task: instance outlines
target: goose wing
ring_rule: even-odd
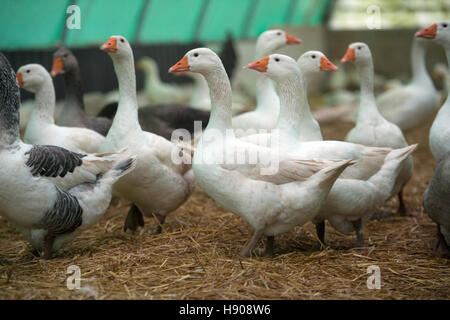
[[[64,177],[68,173],[74,172],[75,168],[81,166],[83,162],[82,160],[86,155],[73,152],[60,147],[47,145],[36,145],[24,154],[29,156],[26,162],[26,165],[31,168],[31,172],[34,176],[57,177]]]
[[[276,150],[239,141],[235,145],[234,149],[226,147],[225,150],[231,150],[232,154],[225,154],[227,161],[220,166],[226,170],[238,172],[247,178],[273,183],[278,185],[298,181],[307,181],[312,175],[330,165],[336,162],[333,160],[328,160],[306,159],[300,157],[292,154],[279,154]]]

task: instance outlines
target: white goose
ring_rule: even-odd
[[[95,153],[104,139],[102,135],[92,130],[84,128],[64,127],[55,125],[54,117],[55,103],[55,93],[53,83],[50,75],[43,66],[36,64],[29,64],[20,67],[17,73],[17,77],[20,87],[35,94],[35,107],[25,130],[24,139],[25,143],[47,145],[53,145],[61,147],[77,153]]]
[[[180,85],[161,82],[158,65],[155,60],[149,57],[141,57],[136,64],[136,68],[144,71],[145,77],[144,92],[149,103],[157,104],[158,103],[188,103],[191,97],[193,89],[192,85]]]
[[[319,240],[325,245],[325,225],[324,221],[328,220],[333,227],[340,232],[345,234],[355,231],[357,236],[356,247],[364,247],[364,241],[362,228],[367,221],[372,217],[373,213],[377,210],[390,198],[398,176],[402,169],[403,163],[408,157],[417,147],[417,145],[413,145],[404,148],[392,150],[386,157],[383,165],[379,171],[366,180],[352,179],[338,179],[333,186],[327,198],[316,217],[313,219]]]
[[[183,163],[176,164],[172,159],[172,154],[176,155],[183,150],[171,142],[157,135],[142,130],[138,121],[138,108],[136,100],[136,83],[133,53],[129,43],[123,36],[113,36],[101,46],[101,50],[107,52],[113,61],[114,67],[118,80],[120,97],[117,112],[110,130],[100,148],[100,152],[113,152],[126,147],[132,153],[137,155],[137,166],[134,171],[116,184],[114,189],[119,195],[133,203],[128,214],[124,227],[125,231],[129,228],[133,231],[144,224],[142,214],[148,217],[156,216],[158,220],[157,232],[161,232],[161,226],[164,222],[167,215],[183,204],[194,190],[194,183],[191,166]]]
[[[188,105],[193,108],[208,111],[210,110],[211,104],[208,84],[207,83],[203,76],[199,74],[190,72],[179,73],[180,76],[185,76],[189,77],[194,80],[194,86],[190,100]],[[237,102],[233,101],[232,110],[239,110],[243,107],[242,102]]]
[[[242,137],[241,140],[255,144],[259,144],[276,139],[272,143],[279,147],[282,152],[294,153],[304,158],[325,159],[352,159],[358,162],[354,165],[347,168],[341,176],[349,178],[367,179],[379,170],[383,164],[385,156],[390,152],[391,148],[376,148],[339,141],[321,141],[320,127],[311,115],[306,93],[306,89],[300,69],[295,60],[287,56],[279,54],[274,54],[266,58],[256,61],[248,65],[249,68],[264,73],[277,83],[278,91],[280,98],[280,114],[272,134],[258,134]],[[310,59],[318,71],[335,69],[335,66],[330,68],[328,64],[332,63],[327,59],[322,59],[322,55],[312,59],[311,55]],[[321,67],[321,61],[325,62],[326,68]]]
[[[134,169],[134,158],[124,153],[93,156],[86,156],[58,147],[26,144],[21,141],[19,135],[19,106],[20,96],[14,72],[5,57],[0,52],[0,160],[2,164],[0,168],[0,214],[13,224],[31,244],[37,256],[43,251],[45,259],[51,258],[52,254],[73,239],[81,232],[97,222],[109,206],[111,198],[112,185],[122,176]],[[86,167],[94,168],[89,177]],[[62,189],[65,184],[66,190]]]
[[[418,126],[434,112],[438,108],[440,97],[427,71],[425,61],[425,55],[426,45],[425,40],[415,38],[412,45],[411,56],[411,62],[413,78],[411,82],[407,85],[387,91],[377,97],[376,102],[380,112],[385,119],[395,124],[404,131]]]
[[[358,237],[357,246],[363,246],[362,226],[385,199],[385,192],[391,193],[392,186],[398,175],[398,168],[415,147],[410,147],[400,150],[385,157],[392,149],[382,148],[370,148],[349,143],[334,141],[321,141],[320,128],[310,114],[302,73],[304,69],[309,73],[321,70],[334,70],[338,69],[320,52],[306,52],[299,60],[302,70],[292,58],[282,55],[276,54],[250,64],[249,68],[265,73],[277,83],[281,106],[280,117],[286,117],[280,120],[284,125],[277,127],[280,137],[276,146],[285,152],[323,158],[348,156],[357,161],[356,165],[348,168],[335,183],[317,216],[313,219],[320,240],[324,243],[325,229],[324,220],[328,219],[339,230],[346,233],[355,230]],[[254,140],[258,135],[241,138],[246,141]],[[316,142],[301,142],[306,140],[320,140]],[[360,170],[349,170],[358,165]],[[300,114],[303,118],[297,118],[295,114]],[[259,135],[260,139],[264,142],[263,135]]]
[[[263,74],[258,74],[256,82],[256,106],[255,110],[238,115],[232,118],[232,124],[237,136],[244,136],[255,132],[246,130],[272,129],[276,124],[276,120],[278,116],[280,107],[280,102],[272,81]],[[277,29],[275,30],[269,30],[261,34],[258,38],[256,46],[255,59],[260,59],[272,53],[276,50],[286,45],[293,44],[300,44],[301,40],[289,34],[282,30]]]
[[[434,120],[430,131],[429,140],[431,152],[438,163],[443,158],[445,154],[450,151],[450,125],[449,127],[450,119],[450,99],[448,96],[447,98]],[[421,37],[426,39],[430,39],[444,47],[446,53],[447,61],[450,65],[450,21],[442,21],[434,24],[416,33],[416,37]]]
[[[431,71],[431,75],[433,79],[437,79],[441,82],[442,88],[440,88],[439,97],[440,95],[440,100],[447,98],[449,92],[450,86],[450,73],[448,65],[444,63],[440,62],[436,64],[435,64],[432,73]]]
[[[320,161],[306,160],[281,154],[274,150],[243,142],[235,137],[231,124],[231,89],[229,80],[219,57],[208,48],[198,48],[190,51],[177,63],[168,70],[172,72],[188,71],[201,73],[208,83],[211,95],[211,115],[208,125],[197,146],[193,161],[193,168],[197,182],[205,192],[225,208],[247,220],[256,232],[241,252],[241,256],[248,257],[260,238],[264,235],[268,236],[267,254],[272,252],[274,236],[287,231],[310,220],[315,216],[332,185],[339,175],[352,162],[348,160],[334,161]],[[266,175],[261,170],[265,168],[262,159],[277,159],[278,169]],[[244,154],[243,164],[236,164],[236,158]],[[251,156],[259,156],[254,163],[248,161]],[[235,161],[224,163],[224,159],[234,159]]]
[[[298,58],[297,63],[300,69],[302,75],[305,82],[305,88],[307,88],[308,82],[311,77],[315,74],[319,73],[321,71],[337,71],[338,67],[333,64],[322,52],[311,50],[313,51],[308,51],[304,53]]]
[[[437,241],[435,249],[439,254],[450,257],[450,199],[449,195],[450,185],[450,151],[438,161],[434,172],[430,182],[423,196],[423,205],[430,218],[437,224]]]
[[[346,141],[376,147],[389,147],[394,149],[406,147],[408,144],[400,128],[395,124],[390,122],[383,117],[378,110],[374,96],[373,89],[373,77],[374,75],[372,57],[369,47],[365,43],[357,42],[349,45],[348,49],[341,62],[353,61],[360,76],[361,90],[360,106],[358,112],[356,124],[354,128],[347,134]],[[410,156],[402,165],[402,169],[399,175],[395,186],[393,190],[392,196],[398,195],[399,205],[398,213],[404,217],[407,213],[403,198],[403,188],[412,176],[413,170],[413,160]]]

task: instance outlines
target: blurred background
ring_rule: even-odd
[[[3,31],[0,40],[0,50],[4,52],[16,70],[22,65],[29,63],[39,63],[51,70],[53,52],[61,45],[71,48],[79,61],[85,92],[107,92],[118,88],[111,60],[97,48],[112,35],[124,35],[132,44],[136,61],[143,56],[150,56],[156,60],[162,82],[192,82],[188,77],[176,77],[167,73],[167,69],[193,47],[206,46],[223,53],[222,57],[232,68],[232,81],[236,83],[250,81],[256,74],[241,67],[253,60],[256,37],[269,28],[281,28],[303,40],[300,46],[289,46],[278,51],[297,59],[305,50],[322,50],[329,58],[345,72],[322,75],[313,81],[309,91],[316,92],[326,92],[341,87],[353,91],[359,87],[351,66],[342,66],[339,62],[350,42],[361,41],[368,43],[374,56],[375,70],[378,76],[376,83],[378,91],[384,91],[383,85],[388,80],[403,82],[410,78],[410,46],[415,31],[437,20],[450,19],[450,0],[276,0],[134,0],[130,1],[114,0],[2,0],[0,4],[0,27]],[[66,10],[71,4],[80,7],[80,29],[68,29],[65,24],[70,15]],[[444,51],[437,47],[428,51],[427,62],[430,73],[438,62],[445,62]],[[61,76],[54,79],[58,100],[64,96]],[[338,103],[331,98],[320,96],[319,105],[333,105]],[[142,89],[144,76],[140,70],[137,74],[138,89]],[[32,98],[29,94],[22,91],[23,99]]]

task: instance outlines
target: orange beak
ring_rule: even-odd
[[[59,74],[65,73],[64,72],[64,67],[63,63],[62,58],[54,58],[53,60],[53,64],[51,72],[51,76],[54,77]]]
[[[320,71],[337,71],[338,69],[338,67],[333,64],[327,57],[323,56],[322,55],[320,62]]]
[[[116,53],[118,49],[117,48],[117,39],[114,37],[112,37],[100,47],[101,50],[108,53]]]
[[[286,44],[299,44],[301,43],[301,39],[295,37],[287,33],[286,34]]]
[[[23,80],[22,73],[20,72],[16,74],[16,77],[18,81],[19,86],[22,87],[23,85]]]
[[[427,39],[433,39],[436,37],[437,29],[437,24],[435,23],[428,27],[415,33],[415,36]]]
[[[247,65],[248,68],[251,69],[261,72],[266,72],[268,68],[269,60],[269,56],[264,57],[266,58],[261,59]]]
[[[184,56],[184,57],[171,67],[169,68],[169,72],[172,73],[179,73],[187,71],[190,71],[190,65],[189,65],[187,56]]]
[[[355,49],[353,48],[348,48],[346,53],[342,59],[341,58],[341,63],[345,63],[349,61],[354,61],[355,59]]]

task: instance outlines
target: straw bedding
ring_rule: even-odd
[[[188,202],[168,217],[161,235],[149,235],[155,220],[146,219],[146,227],[135,235],[122,232],[123,223],[128,207],[118,202],[111,206],[101,223],[84,233],[49,261],[34,258],[22,237],[4,219],[0,218],[0,299],[448,299],[450,295],[450,261],[433,254],[436,226],[423,211],[421,204],[422,196],[434,168],[434,162],[429,151],[427,140],[430,122],[406,135],[410,143],[421,143],[415,154],[415,174],[406,189],[406,200],[413,216],[406,218],[394,216],[368,222],[364,230],[367,248],[353,249],[355,234],[341,235],[327,225],[327,241],[330,247],[321,252],[314,247],[317,241],[314,226],[310,223],[275,239],[275,258],[256,257],[249,259],[241,259],[237,254],[249,237],[251,230],[242,219],[222,209],[199,189]],[[69,290],[66,285],[67,267],[77,265],[81,272],[81,290]],[[323,126],[325,138],[342,139],[351,127],[350,123]],[[378,265],[381,271],[381,290],[367,289],[367,266]],[[381,210],[385,213],[394,213],[397,207],[397,200],[391,200]]]

